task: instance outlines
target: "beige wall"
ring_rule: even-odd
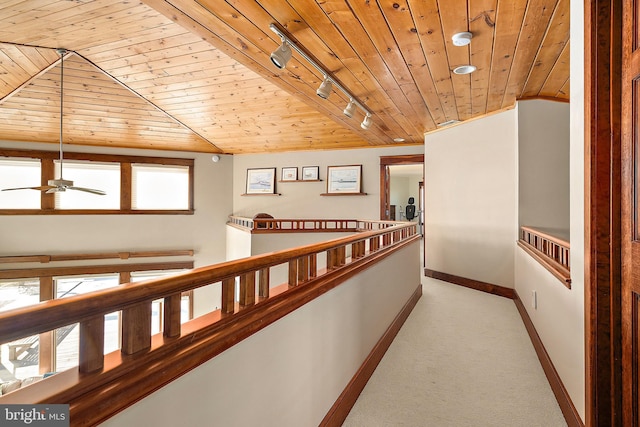
[[[102,426],[233,426],[294,427],[318,425],[372,349],[420,283],[419,270],[419,242],[414,242],[391,256],[241,342],[105,422]]]
[[[519,225],[529,226],[548,229],[559,237],[569,236],[570,203],[569,180],[570,148],[570,104],[540,100],[518,101],[518,116],[519,190],[518,194],[519,204]]]
[[[423,150],[423,146],[400,146],[391,148],[378,148],[347,150],[319,151],[237,155],[233,156],[234,163],[233,184],[234,214],[242,216],[253,217],[256,213],[265,212],[280,218],[334,218],[379,219],[380,191],[379,157],[409,154],[420,154]],[[258,168],[277,167],[276,176],[280,177],[282,167],[298,167],[298,173],[300,177],[302,166],[319,166],[321,182],[276,182],[276,190],[282,196],[240,196],[245,192],[247,168]],[[326,180],[327,166],[350,165],[363,164],[362,190],[367,196],[319,196],[326,191]]]
[[[425,227],[426,267],[433,270],[510,288],[514,288],[514,247],[517,237],[517,110],[510,110],[478,120],[472,121],[433,133],[425,135]]]

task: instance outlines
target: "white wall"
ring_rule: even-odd
[[[414,242],[391,256],[255,334],[108,420],[103,426],[236,426],[293,427],[318,425],[365,359],[368,354],[420,283],[419,242]]]
[[[585,208],[584,204],[585,196],[584,141],[585,137],[584,126],[584,83],[584,5],[579,2],[571,2],[571,27],[570,31],[571,47],[570,59],[571,63],[570,126],[570,235],[571,248],[570,258],[572,285],[572,294],[570,302],[565,308],[572,313],[572,324],[575,332],[571,346],[576,350],[575,369],[580,375],[575,384],[569,384],[572,399],[583,420],[585,420],[585,339],[585,332],[584,328],[585,316],[584,286],[585,252]]]
[[[514,288],[514,247],[517,237],[517,113],[515,109],[425,135],[425,236],[426,268],[466,278],[511,288]]]
[[[278,218],[335,218],[380,219],[380,156],[387,156],[411,154],[420,154],[423,150],[423,146],[399,146],[390,148],[377,148],[346,150],[340,150],[234,155],[234,174],[233,185],[234,215],[253,217],[256,213],[263,212],[268,213]],[[276,182],[276,191],[282,196],[242,196],[246,189],[246,174],[248,168],[261,168],[276,167],[276,178],[280,178],[282,167],[298,167],[298,173],[300,177],[302,166],[319,166],[321,182]],[[352,165],[363,164],[362,192],[367,192],[367,196],[319,196],[326,192],[326,180],[327,166]]]
[[[570,104],[540,100],[518,101],[519,171],[519,225],[529,226],[547,229],[559,237],[568,236],[569,232],[570,204],[569,179],[570,149]]]

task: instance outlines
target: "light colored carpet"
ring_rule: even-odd
[[[416,427],[481,426],[500,427],[544,427],[567,426],[536,355],[523,323],[512,300],[469,289],[433,279],[423,278],[423,295],[375,371],[343,425],[345,427],[409,426]]]

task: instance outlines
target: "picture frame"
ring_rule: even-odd
[[[251,168],[247,169],[246,190],[246,194],[275,194],[275,179],[276,167],[273,168]]]
[[[302,180],[307,181],[312,181],[319,180],[319,166],[305,166],[303,167],[302,168]]]
[[[344,166],[328,166],[327,175],[327,194],[361,194],[362,165],[346,165]]]
[[[298,177],[297,175],[298,169],[297,167],[283,167],[281,173],[281,180],[284,181],[297,181]]]

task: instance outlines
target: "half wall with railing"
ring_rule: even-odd
[[[303,371],[296,374],[296,369],[317,370],[326,379],[339,370],[338,388],[342,390],[361,364],[378,339],[407,302],[419,294],[419,236],[415,224],[356,220],[340,220],[336,227],[351,234],[346,237],[200,268],[167,277],[123,285],[113,288],[0,313],[0,342],[4,343],[28,336],[44,333],[70,324],[79,323],[79,363],[77,368],[58,373],[44,380],[0,397],[0,403],[66,403],[70,404],[72,425],[94,425],[102,422],[151,394],[201,365],[216,361],[216,356],[240,344],[247,347],[246,339],[304,307],[307,311],[322,306],[322,312],[313,313],[310,324],[322,325],[327,319],[345,319],[344,331],[332,320],[333,330],[315,334],[284,338],[302,344],[310,337],[322,344],[317,351],[332,351],[337,360],[359,360],[357,366],[325,365],[323,359],[291,362],[291,375],[305,378]],[[222,293],[221,308],[184,323],[180,323],[180,299],[183,292],[218,283]],[[104,315],[121,310],[121,350],[104,355]],[[299,394],[306,405],[310,395],[324,396],[320,408],[326,412],[339,397],[334,383],[329,392],[320,384],[319,390],[301,391],[305,384],[293,384],[294,394]],[[152,336],[150,312],[152,301],[164,298],[163,332]],[[269,287],[271,269],[284,264],[289,272],[286,283]],[[249,392],[227,377],[207,379],[218,389],[234,389],[236,393]],[[257,371],[270,370],[269,353],[274,350],[268,347],[255,350],[266,354],[265,359],[258,367],[235,365],[230,369]],[[280,220],[272,229],[285,230],[293,220]],[[314,229],[325,227],[333,220],[304,220],[315,223]],[[262,404],[272,404],[275,396],[263,397]],[[241,225],[255,231],[258,224],[247,222]],[[299,418],[280,425],[302,425]],[[190,399],[202,403],[206,396],[194,396]],[[362,355],[362,341],[366,341],[366,354]],[[356,352],[351,346],[351,342],[359,346]],[[319,424],[317,417],[311,423]]]
[[[520,235],[518,245],[550,272],[554,276],[569,288],[571,287],[570,263],[570,244],[567,240],[560,238],[542,230],[530,227],[522,226],[520,229]]]

